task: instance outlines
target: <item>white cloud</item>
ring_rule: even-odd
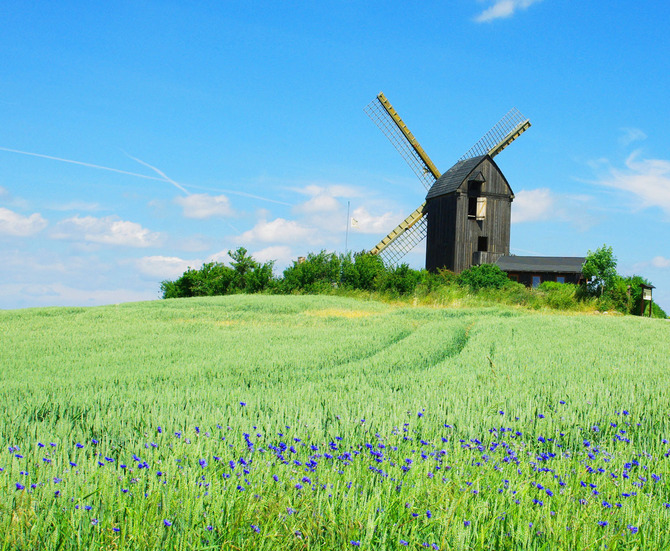
[[[522,190],[517,193],[512,204],[512,223],[519,223],[536,221],[546,219],[556,202],[556,198],[549,189],[543,188],[532,190]]]
[[[475,17],[475,22],[489,22],[497,19],[510,17],[518,10],[524,10],[541,0],[495,0],[494,4]]]
[[[188,218],[203,219],[214,217],[225,217],[232,216],[234,212],[231,206],[228,198],[224,195],[213,196],[208,194],[193,194],[177,198],[173,201],[182,207],[184,216]]]
[[[8,209],[0,207],[0,234],[23,237],[34,235],[44,229],[49,223],[38,213],[34,213],[29,216],[24,216]]]
[[[251,256],[257,261],[263,263],[270,261],[276,261],[277,266],[287,266],[295,258],[290,247],[281,245],[277,246],[271,246],[252,253]]]
[[[185,260],[177,257],[155,256],[146,256],[135,261],[135,264],[140,273],[154,278],[163,279],[175,279],[179,277],[190,267],[197,269],[202,265],[202,260]]]
[[[622,135],[619,139],[619,143],[624,147],[636,141],[640,141],[644,140],[648,137],[642,130],[635,128],[621,128]]]
[[[255,242],[270,243],[298,243],[317,244],[321,241],[315,233],[314,229],[304,225],[296,221],[277,218],[269,222],[263,218],[252,229],[245,232],[240,236],[238,240],[243,243]]]
[[[638,159],[640,152],[634,152],[625,161],[626,169],[610,168],[610,174],[600,179],[598,184],[620,190],[638,198],[639,206],[643,208],[652,207],[659,207],[670,215],[670,161],[659,159]]]
[[[662,256],[657,256],[652,259],[651,263],[654,267],[661,268],[670,268],[670,258],[666,258]]]
[[[351,217],[356,221],[356,225],[352,229],[358,232],[368,234],[386,234],[395,228],[398,224],[404,220],[408,213],[403,215],[399,213],[386,212],[377,216],[373,215],[364,207],[358,207],[352,212]]]
[[[59,222],[52,236],[53,238],[101,244],[143,248],[158,244],[161,239],[161,234],[143,228],[140,224],[128,221],[121,220],[116,216],[110,216],[99,218],[88,216],[83,217],[75,216]]]
[[[74,287],[60,283],[48,284],[0,284],[0,304],[9,304],[11,308],[16,308],[40,306],[91,306],[158,299],[158,291],[154,290],[108,289],[86,289]]]
[[[326,194],[322,194],[313,197],[307,201],[294,207],[294,212],[309,215],[321,215],[327,213],[331,213],[341,209],[341,204],[336,198],[331,195]]]

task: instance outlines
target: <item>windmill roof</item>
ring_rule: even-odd
[[[585,261],[585,257],[552,257],[530,256],[501,256],[496,263],[498,267],[507,272],[549,272],[572,273],[582,273],[582,266]]]
[[[427,194],[426,199],[430,199],[434,197],[445,195],[456,191],[471,172],[479,165],[486,155],[482,155],[459,161],[437,179]]]

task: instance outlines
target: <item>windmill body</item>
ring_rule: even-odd
[[[509,255],[510,239],[511,205],[514,196],[509,184],[497,165],[489,155],[481,155],[458,162],[438,178],[427,194],[424,210],[427,220],[426,269],[433,271],[444,268],[458,273],[474,265],[485,263],[495,263],[502,255]]]

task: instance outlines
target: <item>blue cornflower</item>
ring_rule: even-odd
[[[199,464],[201,468],[205,468],[207,465],[207,461],[203,458],[202,458],[199,460]]]
[[[253,531],[257,533],[260,533],[260,528],[258,526],[251,524],[250,526]]]
[[[122,530],[118,527],[114,527],[111,529],[115,532],[119,532]]]
[[[170,520],[166,519],[165,518],[163,522],[166,527],[168,527],[172,526],[172,522]]]
[[[356,546],[356,547],[360,546],[360,541],[352,540],[351,539],[350,543],[352,546]]]
[[[427,518],[431,518],[432,516],[432,514],[430,510],[427,510],[426,514]]]
[[[91,520],[91,524],[95,526],[96,525],[98,524],[98,519],[94,518],[92,519]]]
[[[471,521],[467,520],[464,521],[464,526],[466,527],[471,525]]]
[[[408,546],[409,545],[407,541],[401,539],[399,542],[400,544],[404,546]]]
[[[608,525],[608,522],[606,521],[599,521],[598,524],[599,526],[604,527]]]
[[[639,528],[635,526],[629,525],[628,524],[628,529],[634,534],[638,532]]]
[[[25,488],[25,486],[19,483],[16,483],[16,490],[24,490]]]
[[[244,402],[240,402],[240,406],[243,407],[247,406],[246,405],[246,403]]]
[[[542,414],[538,414],[538,418],[543,418],[546,417]]]

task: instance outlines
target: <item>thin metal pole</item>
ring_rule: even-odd
[[[348,250],[348,233],[350,221],[350,201],[348,201],[347,206],[347,218],[346,222],[345,243],[345,255],[347,254]]]

